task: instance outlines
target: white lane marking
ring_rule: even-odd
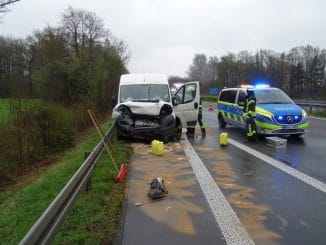
[[[314,178],[295,169],[294,169],[287,165],[275,159],[257,151],[230,138],[228,140],[229,143],[258,158],[269,164],[290,175],[315,188],[325,193],[326,193],[326,184]]]
[[[214,180],[189,142],[186,136],[184,136],[185,142],[185,154],[189,157],[189,161],[192,167],[198,181],[202,189],[217,222],[228,245],[229,244],[254,244],[244,227],[242,225],[239,219],[226,199],[218,186]]]

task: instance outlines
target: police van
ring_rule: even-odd
[[[247,89],[253,90],[257,101],[255,110],[256,111],[255,123],[258,135],[289,135],[295,137],[297,137],[307,132],[309,125],[307,114],[302,108],[297,105],[281,90],[277,88],[270,87],[267,85],[258,85],[256,86],[244,86],[237,88],[226,88],[220,91],[218,98],[218,119],[220,128],[224,127],[228,124],[243,128],[246,128],[246,124],[243,115],[245,102],[247,94]]]

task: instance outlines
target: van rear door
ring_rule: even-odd
[[[176,117],[178,117],[181,121],[183,127],[193,127],[196,125],[197,121],[198,112],[200,96],[200,90],[199,83],[197,80],[196,82],[192,82],[186,83],[179,88],[178,91],[173,95],[176,99],[177,105],[174,106],[174,110]]]

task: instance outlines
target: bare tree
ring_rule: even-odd
[[[110,31],[106,30],[104,25],[104,21],[97,16],[94,12],[77,9],[70,7],[62,14],[61,22],[63,31],[65,34],[76,54],[78,54],[80,49],[83,49],[87,47],[91,50],[97,44],[106,40],[110,35]]]
[[[189,66],[189,69],[187,73],[189,78],[192,80],[204,81],[206,80],[207,66],[207,59],[205,54],[196,54],[194,58],[193,57],[193,61],[192,65]]]
[[[77,10],[72,8],[73,7],[69,7],[62,15],[61,23],[62,23],[65,32],[67,37],[70,41],[70,42],[73,47],[76,54],[78,54],[79,50],[80,41],[80,36],[82,36],[82,41],[83,39],[83,35],[82,35],[80,30],[83,30],[82,23],[82,15],[81,10]]]
[[[9,5],[16,2],[21,1],[19,0],[0,0],[0,18],[1,18],[3,14],[9,11],[7,7]]]
[[[117,54],[121,57],[121,61],[122,61],[124,65],[127,65],[129,61],[131,54],[130,50],[128,50],[128,47],[126,43],[121,39],[117,38],[111,34],[110,35],[110,39],[112,40],[106,40],[106,46],[111,46],[116,50]]]
[[[105,29],[104,25],[104,21],[98,17],[95,13],[96,12],[85,12],[84,14],[84,18],[86,30],[85,29],[87,36],[88,42],[88,46],[91,50],[100,39],[105,37],[107,36],[109,32]]]

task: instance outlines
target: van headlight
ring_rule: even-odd
[[[302,110],[302,115],[303,119],[306,119],[307,117],[307,112],[306,114],[305,110]]]
[[[262,117],[267,120],[272,121],[274,121],[272,119],[272,115],[264,113],[265,112],[257,112],[256,114],[260,116],[261,117]]]

